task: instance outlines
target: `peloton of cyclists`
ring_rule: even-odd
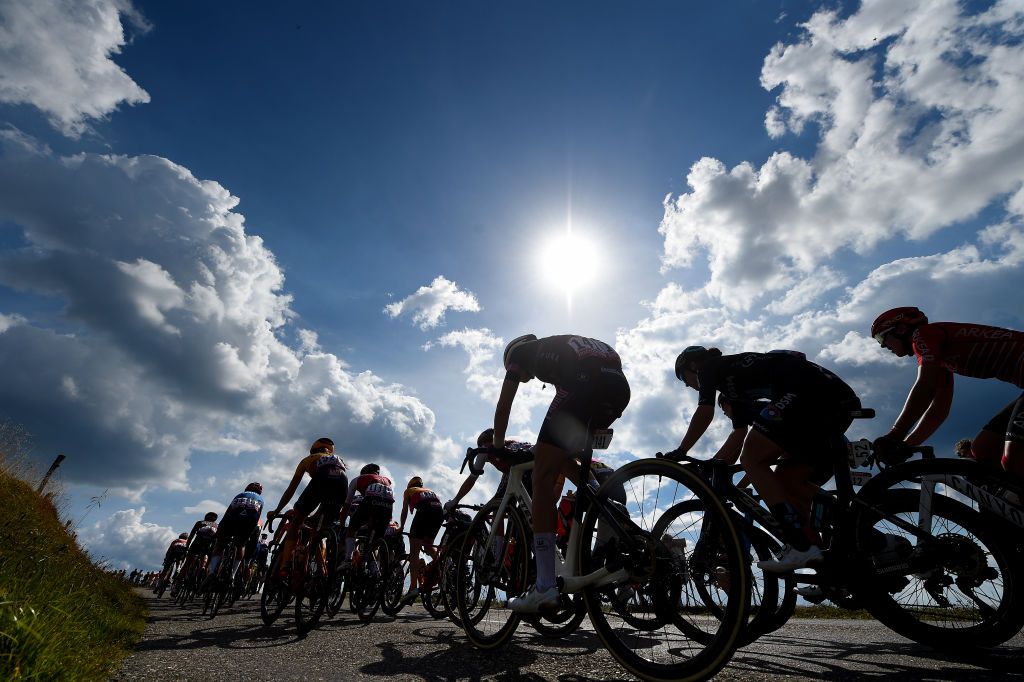
[[[538,434],[534,457],[532,518],[537,572],[536,584],[527,594],[510,600],[509,607],[518,613],[535,613],[542,609],[556,607],[560,600],[555,569],[557,503],[561,495],[561,486],[555,487],[558,476],[570,463],[568,457],[586,446],[589,429],[605,429],[620,416],[629,402],[630,390],[618,355],[611,346],[598,340],[575,335],[564,335],[541,338],[528,334],[512,340],[502,353],[505,374],[495,411],[491,446],[504,443],[512,406],[519,385],[535,378],[555,386],[556,392]]]
[[[899,450],[901,445],[919,445],[928,439],[948,417],[954,392],[954,375],[981,378],[997,378],[1024,390],[1024,332],[1003,328],[970,323],[940,322],[930,323],[926,315],[916,307],[900,307],[883,312],[872,324],[870,333],[878,343],[899,357],[914,356],[918,364],[918,373],[901,413],[888,433],[874,440],[875,450],[881,454]],[[1001,468],[1017,476],[1024,477],[1024,392],[989,420],[971,442],[971,454],[982,465],[995,469]]]

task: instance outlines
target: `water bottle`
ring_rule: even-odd
[[[819,532],[830,526],[832,513],[832,506],[834,503],[834,499],[831,495],[824,491],[819,491],[815,495],[812,501],[811,514],[811,525],[813,529]]]

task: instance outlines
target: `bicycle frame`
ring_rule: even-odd
[[[556,551],[556,576],[565,593],[574,593],[588,587],[600,587],[623,582],[629,576],[625,568],[610,572],[605,566],[585,575],[577,575],[579,569],[578,560],[582,529],[579,520],[582,510],[592,505],[601,516],[602,521],[610,524],[617,536],[629,540],[629,536],[610,512],[605,509],[589,486],[585,484],[577,488],[577,504],[573,514],[573,524],[566,550],[566,560]],[[522,482],[524,474],[534,468],[533,460],[510,467],[507,488],[493,517],[499,520],[513,500],[520,502],[528,522],[532,522],[532,499]],[[580,480],[588,480],[593,451],[588,448],[581,457]],[[496,523],[492,523],[485,546],[491,547],[498,529]]]

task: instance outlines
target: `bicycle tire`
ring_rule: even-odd
[[[607,592],[618,588],[584,588],[583,595],[594,630],[611,655],[629,672],[648,680],[705,680],[720,670],[733,656],[746,621],[749,592],[749,571],[740,537],[724,505],[702,478],[678,464],[657,458],[634,461],[617,469],[599,489],[596,497],[610,509],[618,509],[609,496],[616,490],[626,490],[628,521],[618,512],[621,524],[630,535],[629,545],[618,549],[636,554],[622,560],[629,576],[620,586],[638,584],[650,593],[657,628],[641,629],[617,625],[614,609],[605,609]],[[686,551],[653,536],[653,514],[692,496],[701,502],[699,523],[713,522],[721,539],[722,561],[734,578],[723,588],[725,599],[720,616],[712,615],[702,599],[690,597]],[[591,507],[582,520],[579,564],[584,571],[597,569],[593,554],[599,511]],[[703,641],[689,635],[682,625],[704,634]],[[676,528],[664,528],[675,539]],[[614,561],[613,551],[607,549],[609,561]],[[698,530],[695,517],[690,533]],[[640,570],[645,564],[653,568],[646,572]],[[658,640],[658,646],[649,646],[652,639]]]
[[[792,574],[775,574],[762,571],[756,566],[758,560],[774,559],[782,546],[761,528],[736,524],[737,529],[749,544],[752,551],[747,558],[747,563],[750,568],[750,602],[747,621],[739,638],[740,646],[746,646],[762,636],[776,630],[787,622],[794,611],[796,603],[795,580]],[[712,612],[720,617],[722,610],[714,600],[709,587],[727,578],[729,574],[718,571],[723,568],[717,565],[713,556],[707,562],[699,562],[705,572],[694,583],[696,589]],[[680,516],[694,512],[699,504],[699,500],[686,500],[670,508],[660,517],[653,530],[654,537],[659,537],[662,529],[667,527]],[[692,632],[699,640],[702,636],[696,632]]]
[[[461,620],[458,613],[457,592],[457,580],[459,564],[458,557],[466,537],[465,533],[461,533],[453,539],[444,555],[440,558],[441,563],[438,569],[438,589],[440,593],[440,599],[448,619],[458,628],[462,628]]]
[[[357,611],[357,615],[362,622],[370,622],[380,607],[383,600],[386,580],[389,569],[389,549],[383,539],[376,539],[370,544],[368,553],[363,559],[364,574],[367,576],[365,601]]]
[[[402,598],[405,593],[405,586],[410,574],[410,564],[407,557],[399,557],[390,563],[381,606],[381,610],[388,616],[395,617],[401,612],[405,605]]]
[[[865,577],[856,585],[855,594],[862,598],[869,612],[890,629],[917,642],[938,648],[990,647],[999,645],[1014,636],[1024,625],[1024,565],[1017,550],[1018,539],[1013,535],[1000,532],[1000,528],[967,505],[943,494],[932,497],[932,529],[937,539],[930,544],[943,550],[928,559],[929,543],[919,542],[872,510],[857,506],[853,523],[858,557],[863,557],[860,567]],[[866,501],[890,516],[901,515],[912,524],[919,511],[920,491],[906,488],[878,488],[870,489]],[[885,524],[885,534],[904,537],[908,569],[898,571],[907,585],[894,592],[894,579],[884,563],[880,569],[877,537],[879,524]],[[979,474],[972,467],[946,466],[947,462],[925,460],[906,470],[920,474]],[[925,594],[932,603],[908,603],[922,599]],[[977,588],[987,585],[980,595]],[[963,464],[949,460],[948,465]]]
[[[260,609],[262,621],[268,626],[274,623],[287,606],[290,600],[290,596],[287,581],[280,576],[280,567],[282,548],[279,544],[271,556],[270,566],[265,580],[260,602]]]
[[[489,521],[488,517],[498,511],[499,501],[493,501],[481,509],[471,523],[459,556],[457,575],[457,599],[460,619],[464,630],[471,643],[479,649],[492,649],[504,645],[511,639],[522,619],[507,606],[508,599],[523,593],[527,588],[532,534],[522,513],[515,504],[508,504],[502,517]],[[498,543],[500,535],[494,534],[494,547],[485,547],[490,525],[504,526],[504,542]]]

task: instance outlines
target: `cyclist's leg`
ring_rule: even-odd
[[[971,454],[982,466],[995,472],[1001,469],[1001,460],[1007,453],[1010,436],[1013,426],[1012,417],[1022,398],[1018,397],[1010,402],[987,422],[980,432],[974,438],[971,445]]]
[[[1005,441],[1001,463],[1004,470],[1020,478],[1024,478],[1024,393],[1015,402],[1009,417],[1005,437]]]

